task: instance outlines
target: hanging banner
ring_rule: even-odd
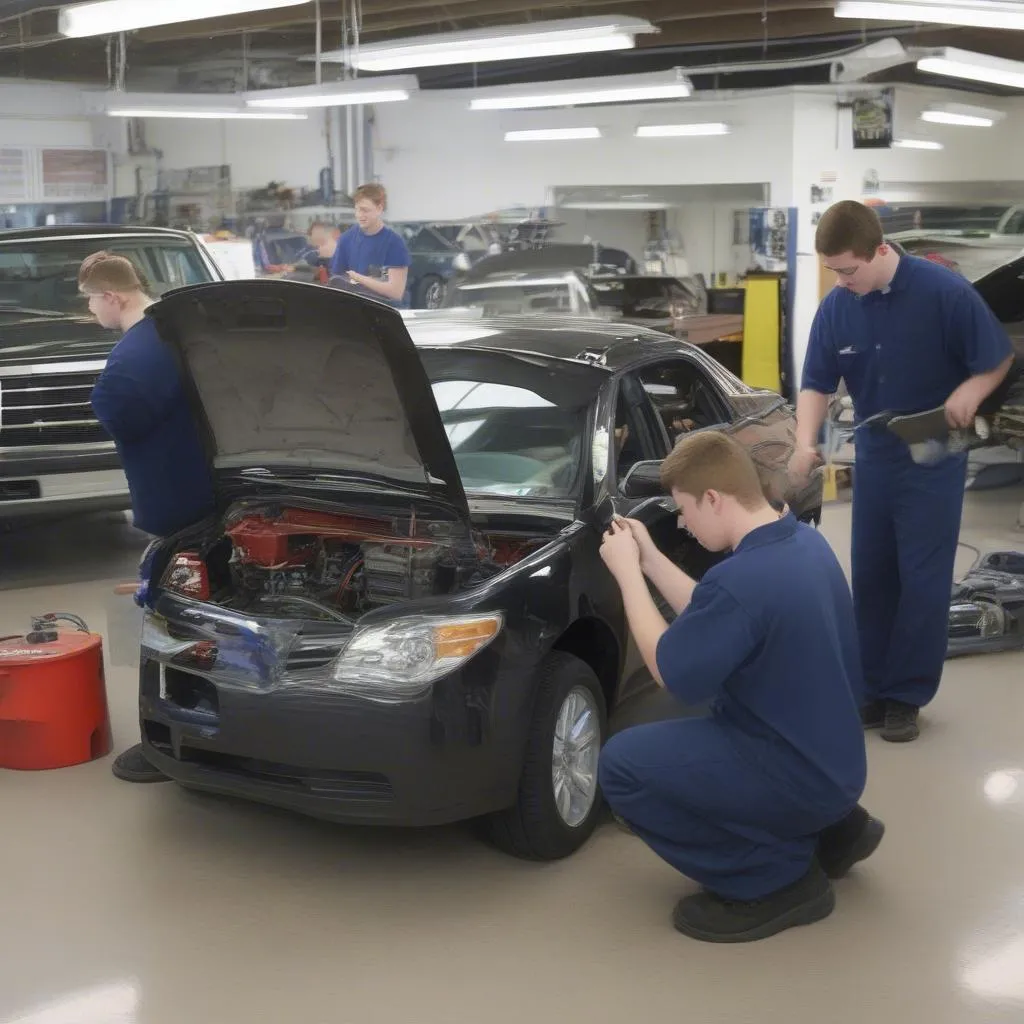
[[[895,92],[894,88],[888,88],[873,96],[864,96],[854,99],[852,110],[853,149],[891,149],[893,138],[893,121]]]

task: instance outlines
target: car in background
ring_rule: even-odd
[[[104,225],[47,227],[0,232],[0,520],[83,511],[120,510],[131,508],[128,486],[113,443],[91,411],[91,391],[119,335],[101,327],[88,313],[87,302],[79,295],[77,277],[80,264],[89,254],[106,249],[130,258],[145,275],[155,298],[182,286],[221,280],[223,275],[201,241],[191,233],[169,229]]]
[[[549,861],[574,853],[594,830],[600,811],[596,769],[610,711],[654,684],[631,640],[618,587],[599,559],[601,539],[615,514],[636,516],[675,562],[698,577],[716,560],[678,527],[678,513],[659,485],[658,468],[680,432],[727,430],[749,447],[772,501],[815,523],[821,514],[821,480],[794,494],[786,470],[794,444],[794,412],[779,396],[744,385],[698,349],[650,331],[595,320],[554,322],[433,315],[405,317],[384,304],[332,289],[284,281],[230,282],[178,290],[150,310],[181,360],[215,478],[218,512],[149,547],[139,573],[144,608],[138,713],[146,756],[186,788],[239,797],[338,822],[419,826],[478,818],[498,847],[522,857]]]
[[[446,238],[430,224],[405,222],[389,225],[403,237],[410,252],[411,262],[407,282],[407,295],[412,309],[436,309],[443,305],[449,283],[458,272],[468,270],[484,253],[470,253]]]
[[[699,344],[732,337],[743,330],[743,315],[710,315],[707,311],[707,291],[700,279],[629,273],[607,273],[607,265],[585,262],[600,255],[592,245],[553,245],[534,250],[504,253],[482,259],[451,285],[445,303],[446,308],[481,308],[486,316],[517,315],[562,315],[611,319],[647,327]]]

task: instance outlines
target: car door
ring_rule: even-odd
[[[631,500],[624,495],[622,485],[631,468],[638,463],[662,459],[664,452],[652,405],[635,377],[627,374],[617,381],[614,395],[607,408],[607,422],[596,424],[597,433],[608,438],[604,475],[607,482],[607,497],[596,509],[599,529],[606,529],[615,515],[638,519],[654,529],[661,530],[676,520],[675,506],[669,496]],[[628,628],[617,585],[608,573],[601,580],[609,592],[600,596],[615,604],[622,619],[621,630],[627,639],[619,701],[651,685],[652,681]],[[651,592],[668,618],[672,612],[656,592]]]

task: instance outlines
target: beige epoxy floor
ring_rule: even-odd
[[[926,1021],[930,1024],[998,1024],[1024,1021],[1024,653],[952,661],[919,743],[898,748],[869,737],[871,776],[865,802],[890,828],[880,852],[838,888],[838,911],[821,924],[749,946],[718,947],[689,942],[670,928],[671,905],[690,886],[631,837],[608,825],[572,860],[546,866],[519,863],[481,846],[462,828],[414,832],[344,830],[251,806],[189,795],[171,785],[131,786],[112,779],[107,761],[49,774],[0,772],[0,1024],[250,1024],[418,1024],[677,1021],[774,1024]],[[0,627],[13,632],[31,611],[74,610],[108,635],[109,691],[117,750],[136,741],[131,600],[111,596],[111,581],[130,575],[139,538],[121,524],[108,520],[0,540]],[[963,539],[984,549],[1024,547],[1024,533],[1013,528],[1021,492],[969,496]],[[848,555],[849,508],[832,506],[823,527],[845,561]]]

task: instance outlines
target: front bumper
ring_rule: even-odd
[[[384,704],[325,686],[330,666],[280,674],[272,667],[273,653],[259,654],[258,682],[180,667],[173,651],[147,645],[146,630],[140,669],[140,724],[146,757],[170,778],[189,788],[256,801],[318,818],[345,823],[418,826],[442,824],[483,815],[515,803],[529,706],[514,695],[526,692],[522,668],[510,675],[497,642],[456,672],[435,682],[429,692],[412,699]]]
[[[951,658],[965,655],[1024,649],[1024,554],[1017,552],[994,552],[981,557],[962,580],[952,588],[949,616],[947,657]]]
[[[131,498],[125,474],[118,468],[72,471],[35,471],[15,464],[3,466],[4,472],[0,476],[0,517],[27,518],[39,515],[126,510],[131,508]]]

